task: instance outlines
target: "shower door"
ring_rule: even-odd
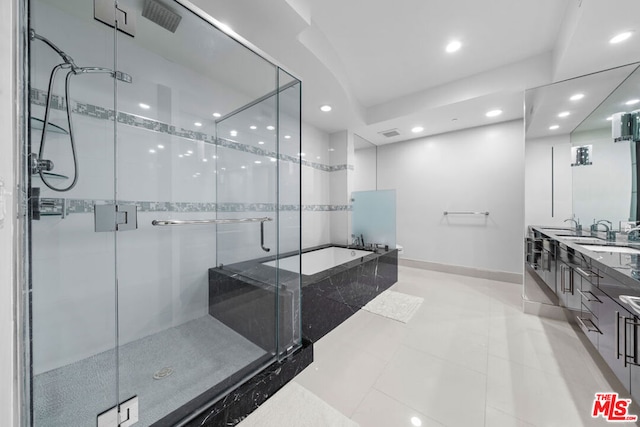
[[[36,173],[29,181],[31,275],[29,317],[31,426],[111,426],[120,413],[122,426],[174,425],[219,398],[264,367],[300,346],[300,275],[276,269],[279,254],[300,252],[300,82],[231,38],[178,2],[123,0],[102,2],[57,0],[31,0],[29,14],[33,38],[30,45],[31,152],[53,163],[53,170]],[[53,67],[64,62],[63,71],[72,71],[70,90],[65,92],[64,77],[52,86],[50,109],[47,101],[48,83]],[[46,151],[38,152],[42,134],[46,132]],[[65,113],[69,103],[74,132]],[[77,173],[77,184],[65,191]],[[50,112],[49,125],[44,125],[47,108]]]
[[[116,203],[119,211],[126,212],[129,230],[116,232],[118,348],[118,402],[127,402],[137,398],[139,425],[146,426],[160,420],[170,426],[274,359],[276,352],[277,269],[271,268],[260,279],[262,284],[252,288],[255,278],[243,283],[225,267],[277,254],[277,163],[270,160],[277,157],[277,104],[274,95],[278,69],[176,2],[167,4],[178,28],[167,28],[167,20],[153,11],[140,10],[143,1],[118,0],[118,12],[136,17],[135,37],[119,31],[116,39],[117,69],[133,77],[131,83],[117,81],[116,107],[118,116],[116,132]],[[271,340],[258,339],[251,327],[260,324],[260,336]]]

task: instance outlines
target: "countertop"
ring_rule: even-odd
[[[600,252],[591,251],[584,247],[579,242],[568,240],[563,237],[570,236],[575,236],[592,237],[589,230],[577,231],[567,228],[548,226],[530,226],[530,229],[558,241],[567,248],[583,255],[591,260],[592,267],[594,267],[610,277],[620,282],[621,286],[620,292],[615,292],[620,294],[625,293],[629,295],[640,296],[640,255],[620,253]],[[640,242],[629,242],[625,240],[611,241],[607,241],[604,237],[604,232],[601,232],[596,235],[602,240],[596,244],[603,246],[623,246],[635,248],[640,250]]]

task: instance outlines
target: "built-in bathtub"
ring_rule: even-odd
[[[397,281],[398,263],[398,253],[397,249],[368,251],[335,245],[325,245],[302,251],[302,295],[298,294],[298,272],[300,268],[300,254],[292,253],[276,261],[273,257],[247,261],[209,269],[209,313],[262,348],[272,348],[275,338],[273,325],[276,320],[274,316],[276,266],[279,286],[277,296],[281,317],[278,321],[278,339],[282,350],[287,348],[288,343],[300,339],[292,334],[298,329],[289,322],[302,322],[302,337],[313,343],[333,329]],[[292,300],[302,298],[301,313],[291,313]]]
[[[368,251],[334,246],[303,252],[301,256],[296,255],[262,263],[266,266],[277,267],[280,269],[295,272],[300,271],[300,257],[302,256],[302,269],[301,273],[306,276],[311,276],[338,266],[372,254],[372,251]]]

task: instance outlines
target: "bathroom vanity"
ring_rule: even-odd
[[[592,237],[589,233],[567,229],[530,226],[526,242],[526,254],[525,267],[529,278],[533,277],[552,303],[562,307],[571,321],[576,323],[622,383],[636,400],[640,398],[640,356],[639,352],[640,310],[640,243],[606,241],[602,232]]]

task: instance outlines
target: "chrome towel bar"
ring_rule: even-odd
[[[273,218],[267,217],[262,217],[260,218],[251,218],[219,219],[197,220],[153,220],[151,225],[158,226],[169,226],[192,225],[224,224],[244,223],[261,222],[273,221]]]
[[[489,215],[489,211],[484,212],[464,211],[444,211],[444,215],[483,215],[487,216]]]

